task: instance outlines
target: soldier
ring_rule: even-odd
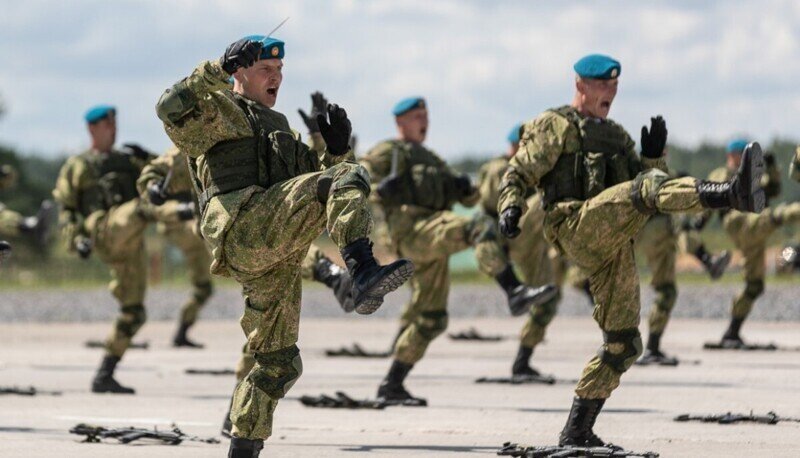
[[[744,259],[745,289],[733,299],[730,323],[720,342],[722,348],[741,348],[745,346],[740,334],[741,326],[751,311],[756,300],[764,292],[765,266],[765,255],[768,238],[777,229],[785,224],[795,224],[800,222],[800,203],[790,203],[768,208],[762,213],[755,215],[733,210],[719,212],[725,230],[737,249],[741,250]],[[727,148],[726,165],[716,169],[709,174],[709,179],[719,181],[728,179],[735,174],[737,169],[743,160],[743,153],[746,149],[747,141],[743,139],[731,141]],[[768,200],[775,197],[780,193],[780,172],[772,154],[765,154],[766,172],[760,182]],[[706,212],[698,218],[699,222],[694,224],[701,229],[712,216],[712,212]]]
[[[576,62],[575,95],[571,105],[549,110],[524,125],[521,137],[520,150],[512,159],[503,179],[498,209],[501,233],[512,238],[520,234],[519,222],[527,207],[527,189],[534,187],[541,192],[545,210],[544,230],[545,238],[589,277],[591,292],[596,304],[593,315],[603,331],[604,345],[583,371],[568,419],[559,439],[560,445],[601,445],[605,443],[593,433],[593,426],[605,400],[618,385],[621,376],[641,354],[642,346],[639,330],[639,284],[631,241],[654,213],[697,212],[707,208],[735,208],[745,211],[761,211],[765,198],[758,182],[763,171],[763,158],[758,144],[748,145],[740,168],[728,182],[710,182],[689,177],[669,179],[662,156],[667,136],[666,124],[661,117],[652,118],[650,129],[643,127],[641,139],[641,160],[634,152],[634,142],[623,128],[607,118],[617,90],[621,64],[608,56],[589,55]]]
[[[113,377],[115,369],[134,336],[146,321],[146,313],[143,303],[146,285],[146,257],[143,232],[147,225],[136,190],[136,181],[142,169],[152,156],[138,146],[127,145],[129,153],[114,149],[116,134],[116,108],[108,105],[99,105],[89,110],[85,116],[92,145],[86,152],[68,159],[60,171],[53,194],[56,201],[62,205],[60,219],[64,237],[70,251],[76,252],[85,260],[93,251],[109,267],[112,278],[109,287],[120,306],[120,313],[105,344],[105,356],[91,385],[94,393],[112,393],[133,394],[134,390],[119,384]]]
[[[555,315],[561,298],[561,287],[564,276],[557,252],[551,260],[551,250],[542,232],[544,216],[544,211],[541,205],[541,197],[532,187],[527,198],[528,210],[522,217],[520,225],[522,229],[520,237],[513,239],[500,239],[505,263],[511,263],[520,272],[524,285],[541,286],[553,283],[557,284],[556,294],[549,300],[529,309],[528,316],[520,336],[520,345],[512,366],[512,377],[535,377],[540,375],[539,371],[530,366],[530,359],[536,346],[544,339],[546,328]],[[481,167],[478,177],[481,211],[490,217],[496,227],[498,222],[497,205],[502,178],[510,159],[518,152],[522,124],[516,124],[507,136],[509,147],[506,155],[489,161]],[[476,247],[476,258],[491,256],[492,252],[486,253],[486,244]]]
[[[232,43],[218,61],[203,61],[191,74],[168,89],[157,103],[157,112],[174,144],[188,157],[192,178],[199,193],[200,230],[213,255],[211,273],[235,278],[242,286],[246,305],[240,322],[248,341],[248,350],[254,354],[255,365],[236,387],[231,415],[233,426],[229,457],[257,457],[272,431],[272,417],[277,404],[303,372],[297,342],[301,299],[301,263],[311,244],[325,228],[339,248],[352,279],[352,294],[356,312],[369,315],[382,305],[383,297],[400,286],[413,274],[413,265],[405,259],[381,267],[374,259],[368,236],[371,222],[366,200],[370,190],[368,172],[357,164],[340,160],[348,151],[351,126],[344,109],[332,104],[316,118],[327,147],[322,160],[301,141],[299,135],[291,129],[284,115],[272,110],[282,82],[284,41],[264,36],[249,36]]]
[[[137,187],[148,214],[157,222],[157,230],[171,243],[180,249],[183,255],[193,290],[191,295],[181,308],[178,328],[173,340],[173,347],[201,348],[204,346],[187,338],[187,332],[195,323],[200,311],[212,294],[213,289],[209,271],[211,262],[211,257],[202,239],[195,231],[195,199],[192,189],[187,161],[177,148],[171,148],[165,153],[148,164],[137,181]]]
[[[7,237],[17,237],[21,235],[28,237],[34,241],[38,246],[42,246],[46,245],[50,230],[50,220],[55,209],[51,200],[46,200],[41,203],[40,208],[36,215],[26,217],[17,212],[7,208],[4,204],[0,203],[0,236]],[[0,190],[12,189],[17,185],[18,175],[16,169],[12,166],[7,164],[0,167]]]
[[[411,281],[412,295],[404,310],[400,331],[394,347],[394,360],[378,391],[378,397],[388,402],[425,405],[425,399],[414,398],[403,386],[403,382],[413,367],[423,356],[429,344],[446,329],[449,286],[448,260],[451,255],[475,245],[480,270],[496,279],[507,295],[509,309],[515,316],[552,299],[556,292],[554,287],[548,285],[537,289],[523,284],[518,280],[499,243],[494,222],[484,214],[470,219],[453,213],[451,209],[455,202],[472,207],[481,196],[467,175],[457,173],[432,151],[423,146],[428,127],[428,114],[425,101],[422,97],[411,97],[398,102],[393,110],[399,137],[379,143],[362,160],[370,175],[386,220],[393,248],[398,255],[412,259],[417,270]]]
[[[800,146],[798,146],[796,150],[791,163],[789,172],[790,178],[796,181],[800,182]]]

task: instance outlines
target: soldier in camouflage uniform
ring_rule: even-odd
[[[193,287],[192,295],[183,305],[180,312],[179,325],[172,344],[177,347],[202,348],[204,346],[189,339],[186,334],[196,321],[200,311],[212,294],[212,284],[209,271],[211,262],[211,256],[202,239],[195,231],[195,204],[187,161],[176,147],[169,150],[146,166],[137,182],[137,187],[143,203],[147,204],[148,213],[157,223],[157,230],[171,243],[181,250],[186,264],[190,282]]]
[[[140,205],[135,183],[142,169],[152,156],[138,146],[127,145],[127,152],[114,149],[116,134],[116,111],[114,107],[102,105],[89,110],[85,117],[92,142],[91,148],[82,154],[69,158],[60,171],[53,194],[57,202],[61,204],[60,222],[68,249],[86,259],[93,251],[110,269],[112,278],[109,287],[120,306],[120,313],[105,344],[105,355],[92,384],[92,392],[133,394],[134,390],[119,384],[113,377],[116,366],[127,349],[133,337],[146,321],[146,313],[143,303],[146,285],[146,257],[143,232],[147,225],[147,219]]]
[[[499,243],[494,222],[489,216],[479,214],[473,218],[459,216],[450,210],[455,203],[473,207],[481,196],[467,175],[457,173],[432,151],[423,146],[428,126],[427,108],[424,99],[412,96],[399,102],[393,110],[400,138],[380,142],[361,160],[369,172],[387,222],[393,248],[398,255],[412,259],[417,270],[411,281],[412,295],[403,312],[400,332],[394,347],[394,360],[378,391],[378,397],[390,403],[425,404],[425,400],[413,397],[403,386],[403,382],[413,367],[423,356],[429,344],[446,329],[449,286],[448,260],[450,255],[474,246],[481,271],[495,278],[506,293],[511,314],[518,315],[551,299],[556,289],[549,285],[537,288],[524,285],[518,280]]]
[[[272,110],[282,81],[284,42],[266,36],[248,36],[231,44],[218,61],[206,61],[164,93],[157,104],[157,112],[174,144],[188,157],[192,178],[198,194],[201,232],[212,253],[212,273],[235,278],[242,286],[245,303],[241,324],[248,341],[248,350],[254,354],[255,365],[236,387],[231,415],[233,426],[229,458],[256,457],[272,431],[272,417],[277,404],[303,372],[297,343],[301,292],[301,263],[311,244],[325,229],[340,249],[352,280],[352,296],[357,313],[370,314],[382,305],[384,295],[399,287],[413,274],[413,265],[404,259],[382,267],[375,261],[368,238],[371,222],[366,200],[370,191],[368,174],[361,165],[341,160],[347,152],[351,129],[345,110],[333,104],[316,118],[327,148],[321,156],[310,150],[290,127],[284,115]]]
[[[50,229],[50,220],[55,208],[53,204],[50,200],[44,200],[41,205],[37,215],[27,217],[6,207],[1,201],[0,204],[0,237],[14,237],[23,236],[30,237],[38,246],[44,246],[47,242]],[[12,166],[7,164],[0,167],[0,190],[13,189],[16,185],[18,177],[17,170]]]
[[[631,241],[654,213],[698,212],[704,209],[735,207],[743,211],[761,211],[765,198],[758,182],[763,171],[763,158],[758,144],[749,145],[738,172],[727,182],[709,182],[688,177],[669,179],[663,156],[667,136],[666,125],[661,117],[651,118],[651,127],[642,129],[640,159],[634,151],[634,142],[623,128],[607,118],[616,90],[621,67],[613,58],[592,54],[579,60],[574,67],[577,74],[575,96],[571,105],[549,110],[524,125],[519,151],[512,159],[504,176],[498,208],[501,232],[510,238],[520,234],[519,222],[527,207],[526,197],[529,188],[534,187],[541,192],[545,210],[544,233],[547,240],[588,276],[595,304],[593,316],[603,331],[604,344],[583,371],[568,419],[559,439],[560,445],[594,446],[605,443],[593,432],[593,426],[605,400],[618,385],[621,376],[641,354],[642,344],[638,329],[640,304],[638,279]]]
[[[745,289],[733,299],[730,323],[721,340],[720,345],[725,348],[741,348],[745,346],[740,334],[741,326],[749,314],[756,300],[764,292],[765,266],[765,256],[768,238],[775,230],[786,224],[797,224],[800,220],[800,203],[795,202],[767,208],[764,212],[754,215],[735,210],[718,212],[722,220],[723,227],[737,249],[741,251],[744,258]],[[709,180],[719,181],[728,179],[735,174],[742,160],[742,156],[747,144],[746,140],[734,140],[728,145],[726,166],[715,169],[709,175]],[[760,182],[768,200],[775,197],[780,193],[780,172],[772,154],[765,154],[766,172]],[[714,214],[708,210],[702,214],[694,226],[701,229]]]
[[[526,321],[520,335],[520,345],[512,367],[512,377],[520,378],[540,376],[539,371],[530,366],[530,359],[536,346],[544,340],[546,328],[555,316],[561,297],[561,288],[564,277],[560,256],[551,250],[543,234],[544,211],[541,205],[541,196],[532,188],[527,199],[528,209],[522,217],[520,223],[522,230],[520,236],[514,239],[500,239],[505,257],[504,262],[512,264],[520,274],[523,284],[537,286],[556,283],[557,287],[555,296],[549,300],[529,309]],[[519,148],[521,124],[517,124],[508,134],[509,149],[506,155],[489,161],[480,168],[478,176],[478,187],[480,191],[480,210],[490,217],[496,227],[498,219],[497,208],[501,181],[510,159],[515,155]],[[476,255],[479,259],[487,256],[484,244],[476,247]]]

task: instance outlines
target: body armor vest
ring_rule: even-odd
[[[138,197],[136,182],[140,173],[140,168],[133,163],[130,155],[113,152],[108,154],[100,154],[90,153],[85,155],[86,161],[95,173],[96,181],[88,188],[81,191],[79,205],[79,212],[86,217],[97,210],[107,210]]]
[[[622,128],[613,123],[595,118],[582,118],[574,108],[565,106],[552,111],[565,118],[578,130],[581,147],[579,151],[568,151],[561,154],[552,170],[542,177],[540,186],[543,192],[543,202],[545,206],[565,200],[585,200],[595,196],[608,187],[633,179],[638,172],[634,157],[630,157],[626,149],[627,136]]]
[[[391,140],[392,154],[403,155],[406,166],[404,171],[400,175],[403,184],[399,191],[399,195],[393,196],[390,200],[392,205],[413,205],[436,211],[450,209],[461,197],[461,193],[456,186],[455,178],[447,167],[421,147],[405,142],[397,140]]]
[[[256,185],[266,189],[277,183],[290,179],[305,173],[320,171],[320,162],[316,152],[312,151],[296,139],[285,117],[267,108],[244,100],[241,96],[234,94],[233,96],[243,111],[255,135],[251,137],[217,143],[208,152],[193,160],[189,157],[189,166],[193,183],[197,192],[201,215],[207,203],[212,197]]]

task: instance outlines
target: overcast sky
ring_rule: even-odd
[[[170,145],[153,108],[163,89],[190,73],[201,60],[218,58],[228,44],[244,35],[266,33],[287,16],[291,19],[274,35],[286,41],[285,73],[276,109],[286,114],[296,130],[305,130],[295,109],[309,105],[308,92],[320,90],[348,110],[362,149],[395,133],[390,108],[399,98],[418,94],[428,98],[431,122],[428,145],[448,158],[504,150],[505,134],[514,123],[571,100],[573,88],[572,63],[587,53],[606,53],[622,61],[620,89],[610,115],[634,133],[654,113],[666,116],[671,142],[692,145],[706,139],[724,141],[742,132],[765,142],[776,136],[800,138],[800,1],[616,1],[612,2],[526,1],[372,0],[366,1],[104,0],[40,1],[4,2],[0,19],[0,91],[9,111],[0,122],[0,142],[47,156],[78,151],[89,144],[81,115],[93,104],[105,102],[119,106],[119,141],[135,141],[158,151]]]

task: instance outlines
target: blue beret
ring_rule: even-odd
[[[618,77],[621,73],[621,64],[616,60],[608,56],[597,54],[592,54],[584,57],[577,61],[573,67],[576,73],[582,78],[601,79],[606,80]]]
[[[278,39],[261,35],[251,35],[244,38],[250,40],[260,42],[262,45],[262,49],[259,60],[276,58],[281,60],[284,56],[284,42]]]
[[[426,103],[424,98],[420,97],[409,97],[402,100],[395,105],[392,111],[394,116],[399,116],[417,108],[426,108]]]
[[[730,153],[741,154],[749,142],[745,139],[737,139],[730,142],[727,146],[727,152]]]
[[[519,143],[520,141],[520,136],[522,127],[522,123],[517,123],[508,134],[507,139],[509,143]]]
[[[98,105],[91,108],[85,113],[84,118],[87,123],[95,123],[110,116],[116,114],[116,108],[113,106],[103,104],[105,105]]]

